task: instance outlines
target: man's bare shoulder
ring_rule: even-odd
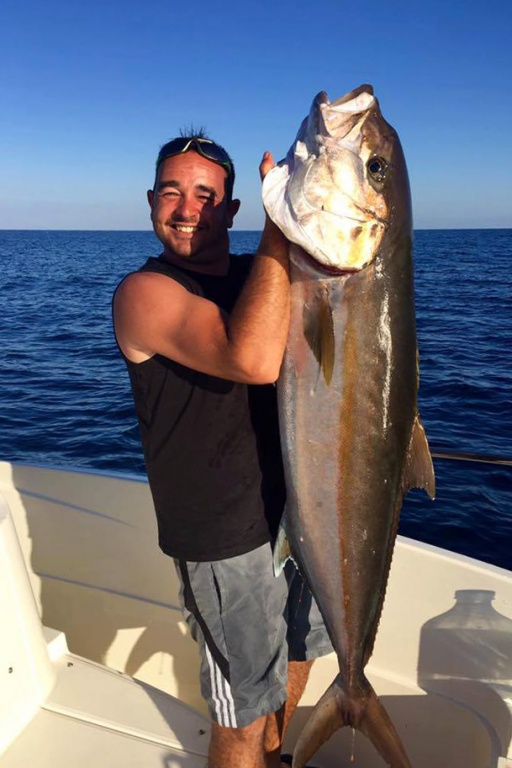
[[[158,272],[148,271],[140,271],[131,273],[124,278],[116,290],[116,299],[120,296],[128,296],[133,293],[160,292],[186,292],[184,286],[170,275],[166,275]]]
[[[114,325],[118,343],[126,357],[135,362],[139,362],[162,350],[163,338],[168,338],[181,323],[189,308],[189,301],[194,298],[178,281],[159,273],[142,271],[128,274],[117,288],[114,298]]]

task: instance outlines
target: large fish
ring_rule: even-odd
[[[289,339],[278,386],[281,431],[287,486],[286,527],[292,555],[310,585],[321,610],[339,661],[339,674],[317,704],[296,745],[292,767],[301,768],[336,729],[346,724],[364,732],[392,768],[410,768],[410,763],[395,728],[363,672],[372,652],[385,594],[403,496],[412,487],[423,487],[434,497],[434,473],[425,434],[417,410],[418,370],[413,288],[411,207],[407,169],[398,136],[383,118],[371,86],[363,85],[332,104],[323,92],[316,97],[287,156],[264,178],[263,197],[267,212],[290,240],[292,308]]]

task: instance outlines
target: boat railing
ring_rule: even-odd
[[[469,453],[453,452],[431,451],[432,458],[465,461],[469,461],[501,465],[508,466],[512,466],[512,459],[506,457]]]

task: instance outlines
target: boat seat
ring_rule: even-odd
[[[37,767],[42,768],[91,768],[129,768],[139,766],[161,768],[204,768],[209,740],[209,723],[201,714],[166,693],[98,664],[69,653],[64,634],[42,626],[9,508],[4,498],[0,495],[0,622],[2,629],[0,636],[0,761],[3,768]]]

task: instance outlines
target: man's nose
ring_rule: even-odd
[[[175,214],[186,219],[192,218],[197,216],[198,211],[198,207],[196,201],[191,197],[186,196],[182,196],[175,210]]]

